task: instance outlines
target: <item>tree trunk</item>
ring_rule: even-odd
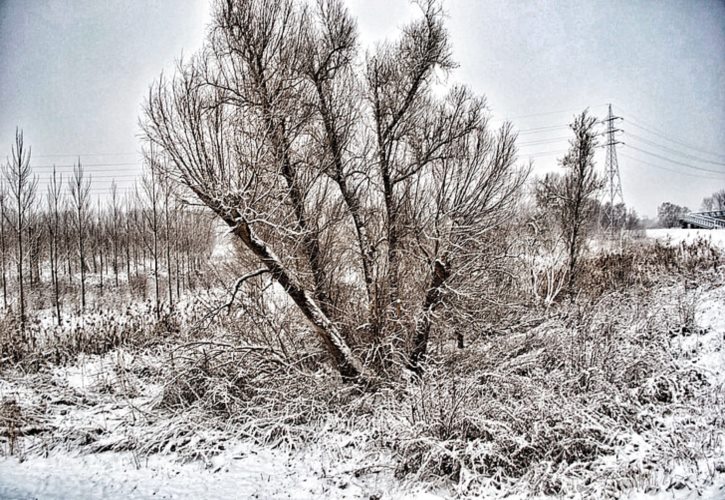
[[[324,312],[316,301],[296,280],[287,270],[271,249],[254,232],[242,219],[238,213],[228,211],[202,194],[197,193],[204,202],[232,228],[232,233],[239,237],[249,250],[257,256],[270,272],[273,278],[280,284],[302,313],[313,326],[335,363],[343,379],[347,381],[368,382],[373,378],[370,372],[352,352],[339,329]]]
[[[442,287],[450,275],[450,270],[449,265],[440,260],[436,260],[433,265],[431,280],[429,288],[424,299],[421,317],[416,322],[416,328],[413,348],[410,355],[410,368],[419,375],[422,371],[421,362],[426,355],[431,325],[432,323],[431,316],[437,306],[439,305],[442,298]]]

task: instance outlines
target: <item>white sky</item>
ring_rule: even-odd
[[[464,82],[487,97],[494,123],[509,118],[520,131],[521,160],[534,159],[536,174],[556,168],[557,151],[567,148],[565,125],[585,106],[602,118],[610,101],[623,120],[619,157],[625,200],[644,215],[654,215],[658,204],[667,200],[696,209],[704,197],[725,186],[725,3],[715,0],[651,1],[595,1],[449,0],[445,3],[455,56],[461,67],[451,75],[450,82]],[[0,0],[0,158],[9,154],[16,125],[24,129],[27,142],[33,146],[33,164],[42,178],[51,164],[70,165],[78,154],[94,176],[94,192],[103,193],[114,176],[121,187],[129,186],[139,169],[139,113],[149,85],[162,69],[171,70],[175,59],[200,47],[210,11],[207,0],[33,0]],[[358,18],[362,41],[366,47],[385,37],[394,38],[399,27],[417,12],[406,0],[350,0],[346,3]],[[603,169],[603,154],[597,160]]]

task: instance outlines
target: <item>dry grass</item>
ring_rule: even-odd
[[[180,333],[180,320],[188,316],[189,310],[164,310],[157,321],[152,302],[146,302],[137,307],[129,307],[124,311],[108,309],[97,309],[71,321],[66,319],[61,325],[44,323],[38,320],[28,322],[24,332],[20,329],[16,316],[9,313],[0,319],[0,371],[15,368],[25,371],[37,371],[48,365],[64,365],[74,362],[80,354],[103,354],[120,347],[147,348],[169,337]]]
[[[646,485],[671,464],[682,462],[692,465],[711,455],[722,435],[724,421],[711,419],[725,410],[725,402],[716,396],[697,367],[684,367],[673,331],[682,320],[677,307],[683,291],[670,289],[656,308],[650,304],[646,295],[609,294],[590,303],[561,307],[557,316],[522,334],[489,337],[464,350],[451,350],[430,366],[423,378],[390,380],[369,391],[340,384],[333,372],[322,365],[315,371],[299,369],[270,348],[227,343],[229,339],[199,341],[167,354],[163,377],[167,381],[155,408],[163,416],[140,441],[142,452],[173,452],[186,459],[205,459],[224,450],[229,439],[251,439],[263,445],[299,448],[318,437],[315,429],[323,428],[343,434],[361,433],[353,446],[395,455],[399,477],[455,487],[459,493],[472,496],[489,488],[510,490],[523,483],[537,494],[566,494],[574,491],[615,495],[628,487]],[[620,460],[614,467],[606,459],[637,444],[641,436],[649,447],[634,467]]]
[[[110,315],[86,325],[87,330],[75,337],[71,331],[28,348],[15,366],[25,366],[57,348],[61,365],[80,353],[101,354],[125,348],[155,352],[142,362],[116,363],[108,383],[92,386],[92,396],[109,404],[125,403],[135,424],[120,434],[92,427],[65,429],[46,439],[88,451],[135,450],[136,454],[171,453],[184,460],[207,460],[241,438],[263,445],[296,449],[320,438],[320,430],[350,437],[345,446],[393,457],[398,477],[453,488],[462,497],[511,492],[617,498],[628,488],[656,488],[677,467],[695,471],[692,482],[703,481],[702,468],[712,467],[724,435],[725,394],[722,387],[711,387],[707,375],[689,361],[690,353],[682,349],[683,339],[703,335],[695,316],[697,292],[689,284],[694,275],[715,286],[723,255],[696,244],[671,250],[656,246],[620,256],[604,255],[589,261],[585,292],[574,300],[558,304],[544,311],[534,308],[517,319],[524,327],[505,333],[464,332],[473,342],[464,350],[446,346],[429,363],[421,378],[395,372],[371,389],[342,384],[323,358],[313,336],[295,327],[291,318],[283,315],[268,321],[247,314],[187,315],[192,321],[171,314],[158,323],[144,311],[120,324]],[[143,390],[149,379],[162,384],[153,398]],[[340,446],[329,453],[343,456]]]

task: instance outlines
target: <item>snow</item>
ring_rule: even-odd
[[[710,241],[713,244],[725,249],[725,230],[712,229],[714,230],[699,229],[663,228],[665,229],[650,229],[646,230],[647,237],[661,241],[676,244],[683,242],[691,243],[700,238]]]
[[[696,321],[699,327],[703,329],[704,334],[697,336],[697,347],[698,355],[695,363],[709,375],[711,384],[725,386],[725,286],[704,293],[698,302],[696,310]]]
[[[211,254],[211,259],[218,262],[221,261],[229,261],[233,259],[236,253],[234,243],[236,238],[229,232],[229,228],[221,224],[216,228],[214,242]]]
[[[361,474],[350,470],[350,464],[335,463],[328,451],[316,446],[298,453],[286,452],[282,449],[260,448],[248,443],[241,443],[233,450],[212,459],[206,465],[200,462],[180,464],[168,456],[154,455],[142,458],[130,453],[103,453],[90,455],[54,454],[48,458],[32,457],[21,462],[13,457],[0,462],[0,498],[85,499],[135,499],[158,498],[166,499],[235,498],[291,498],[298,499],[331,498],[393,498],[402,500],[417,498],[438,499],[443,497],[425,492],[422,487],[396,483],[390,471],[384,467]]]
[[[178,455],[160,453],[147,456],[128,451],[80,454],[71,447],[37,445],[16,457],[0,457],[0,498],[79,499],[105,498],[110,499],[164,498],[169,499],[224,498],[367,498],[436,500],[453,496],[453,491],[428,491],[426,484],[396,479],[394,457],[355,446],[356,434],[338,434],[325,426],[317,429],[319,438],[299,449],[265,446],[249,441],[229,441],[226,449],[216,457],[182,464]],[[60,403],[49,424],[61,434],[104,429],[94,445],[99,449],[127,440],[139,440],[158,429],[146,425],[140,416],[159,396],[162,387],[135,375],[137,368],[153,364],[153,360],[118,349],[103,356],[81,356],[76,363],[53,369],[49,376],[52,386],[34,390],[29,380],[0,380],[0,399],[13,398],[22,405],[38,404],[45,398],[51,406],[61,399],[82,402],[76,405]],[[692,292],[698,295],[695,318],[700,331],[677,339],[679,348],[693,354],[685,361],[702,369],[711,386],[725,387],[725,286]],[[659,472],[651,479],[657,488],[648,488],[649,484],[635,483],[624,497],[637,500],[692,499],[725,499],[725,474],[711,472],[713,463],[723,463],[725,455],[722,451],[709,462],[703,461],[685,466],[676,465],[665,474]],[[623,463],[642,470],[652,446],[643,435],[633,433],[615,454],[601,458],[594,464],[601,472],[616,471]],[[691,487],[694,466],[701,475],[713,474],[701,489]],[[676,418],[682,417],[674,415],[665,424],[676,432]],[[686,237],[696,230],[676,230],[674,234]],[[500,497],[501,491],[491,491],[491,497]],[[515,494],[506,498],[520,498]]]
[[[83,450],[107,450],[126,443],[143,442],[144,438],[172,424],[168,421],[149,422],[142,416],[151,411],[161,394],[161,386],[135,376],[135,370],[159,361],[145,355],[133,355],[120,348],[102,356],[81,356],[76,363],[52,369],[46,376],[23,376],[0,380],[0,399],[11,399],[28,408],[42,404],[49,405],[47,426],[55,432],[53,437],[30,438],[19,446],[15,456],[0,456],[0,498],[29,499],[129,499],[156,498],[179,499],[218,498],[386,498],[403,500],[419,498],[438,499],[444,497],[425,491],[425,485],[404,482],[394,478],[394,461],[390,455],[370,451],[354,445],[362,438],[354,432],[342,434],[324,426],[318,429],[319,437],[299,450],[284,446],[264,446],[251,441],[225,440],[226,449],[216,456],[185,463],[180,455],[173,453],[142,454],[137,451],[79,453],[77,440],[88,434],[98,437]]]

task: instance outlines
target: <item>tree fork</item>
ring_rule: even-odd
[[[373,379],[373,375],[352,352],[340,330],[324,312],[307,290],[303,289],[282,265],[279,259],[264,241],[260,239],[236,211],[232,211],[201,193],[197,192],[198,196],[230,227],[233,234],[242,240],[246,247],[256,255],[267,268],[274,279],[278,282],[311,324],[335,362],[336,366],[344,381],[368,383]]]

